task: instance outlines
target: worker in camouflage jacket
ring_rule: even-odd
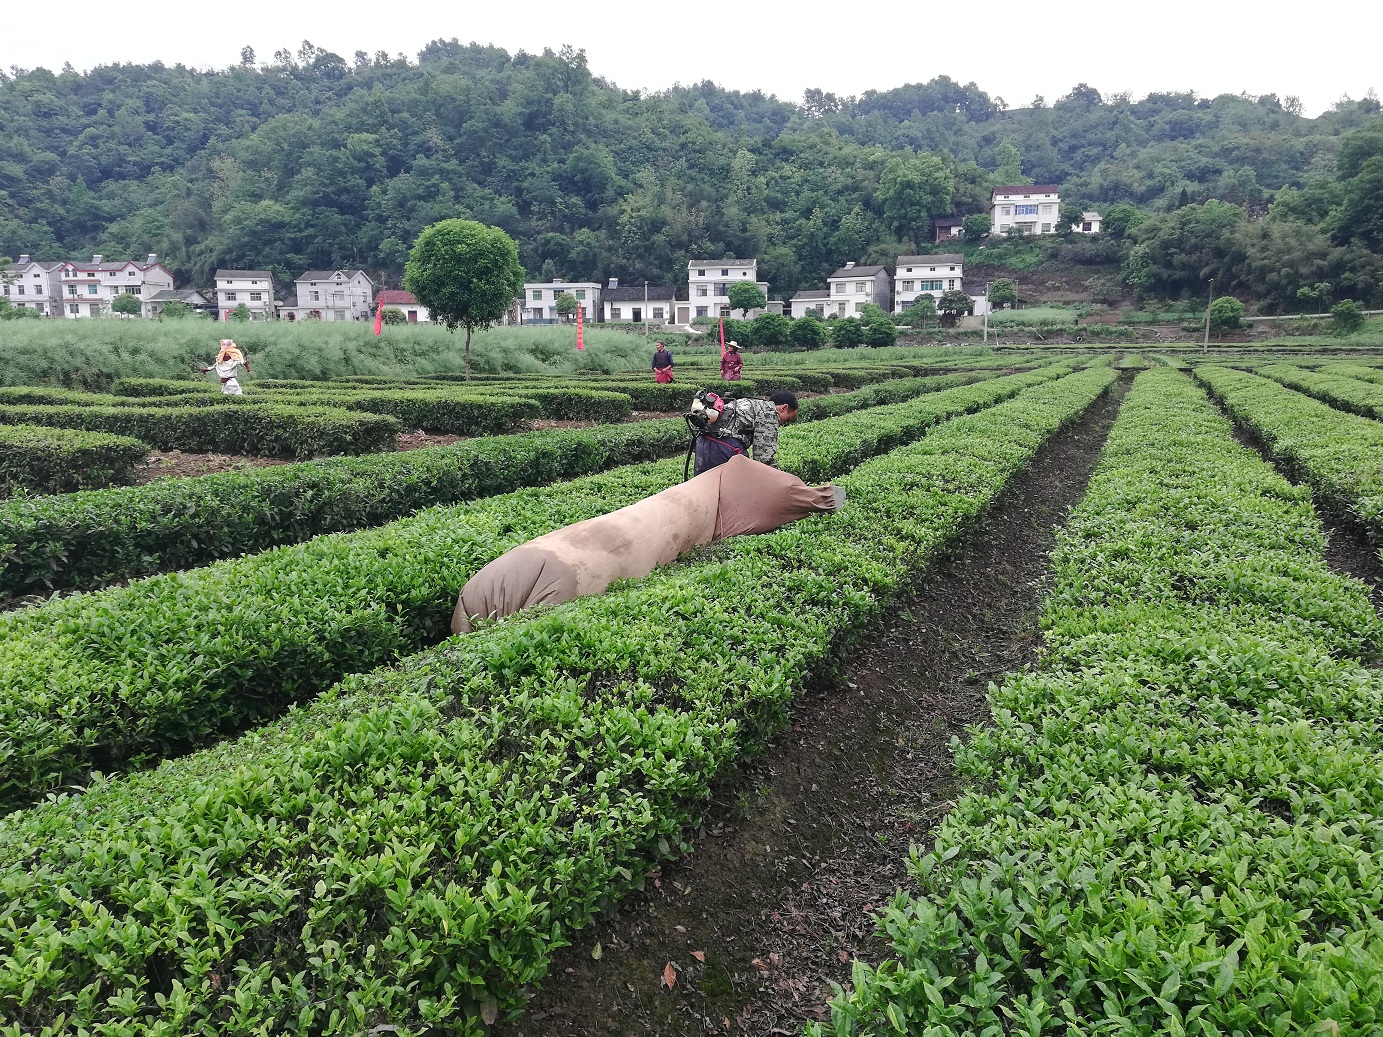
[[[776,467],[777,441],[780,426],[791,423],[798,415],[798,401],[792,392],[781,391],[766,399],[751,398],[726,402],[720,409],[708,409],[706,413],[706,429],[697,436],[695,447],[695,475],[724,463],[737,454],[745,454],[751,451],[753,460]]]

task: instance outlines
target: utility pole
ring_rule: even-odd
[[[992,282],[986,282],[985,291],[984,333],[984,343],[987,347],[987,341],[988,319],[990,307],[989,295]]]
[[[644,293],[644,304],[642,312],[645,338],[647,340],[649,336],[648,321],[649,316],[648,311],[648,283],[646,278],[643,283]]]
[[[1203,352],[1208,353],[1210,326],[1210,308],[1214,301],[1213,288],[1213,277],[1209,281],[1209,297],[1208,301],[1204,335]]]

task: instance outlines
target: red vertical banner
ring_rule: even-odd
[[[383,303],[382,292],[378,305],[374,325],[374,335],[379,336],[382,331],[384,302]]]
[[[723,313],[719,318],[719,338],[722,357],[725,355],[726,349],[726,343],[724,329],[724,324]]]
[[[583,311],[585,306],[579,304],[576,313],[576,349],[579,351],[584,349]]]

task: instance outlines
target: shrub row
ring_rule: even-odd
[[[318,455],[359,454],[393,449],[400,426],[394,418],[375,414],[347,412],[338,408],[287,407],[272,405],[236,405],[193,407],[108,407],[77,405],[29,406],[0,404],[0,424],[27,424],[105,432],[137,438],[157,449],[302,458]]]
[[[370,527],[431,505],[451,503],[586,474],[614,465],[667,456],[686,445],[686,427],[679,419],[593,429],[499,437],[448,447],[363,458],[344,458],[161,482],[143,487],[31,501],[0,503],[0,596],[27,595],[52,589],[85,588],[307,539],[318,534]],[[871,393],[833,396],[823,417],[876,403]],[[944,379],[910,382],[914,395],[947,385]],[[800,420],[812,420],[819,401],[804,401]]]
[[[1114,378],[1094,371],[1034,389],[1008,404],[943,425],[920,443],[868,464],[846,479],[851,501],[842,512],[728,543],[709,560],[668,567],[610,593],[486,627],[407,661],[403,667],[353,679],[309,706],[240,740],[13,815],[0,824],[0,887],[8,905],[0,937],[0,1033],[69,1033],[138,1020],[138,1032],[355,1032],[382,1024],[479,1036],[486,1020],[519,1009],[522,989],[542,977],[553,949],[644,871],[649,857],[670,852],[716,777],[781,726],[790,697],[908,578],[952,544],[1057,427],[1077,416]]]
[[[1383,387],[1353,378],[1309,371],[1286,364],[1269,364],[1256,368],[1257,373],[1343,410],[1370,418],[1383,418]]]
[[[277,404],[310,407],[332,407],[359,413],[384,414],[395,418],[407,429],[419,429],[428,433],[466,435],[488,435],[512,432],[524,421],[540,416],[541,408],[534,399],[505,395],[457,394],[400,391],[312,392],[301,390],[278,390],[255,393],[252,399],[268,399]]]
[[[0,759],[0,808],[42,793],[89,770],[123,767],[130,760],[202,742],[327,688],[344,674],[376,666],[444,636],[457,591],[474,572],[504,551],[552,529],[633,503],[677,481],[681,465],[671,461],[491,498],[458,508],[436,509],[373,530],[320,538],[304,544],[25,609],[0,619],[0,739],[9,749]],[[1006,399],[1042,380],[1030,375],[930,395],[912,402],[869,411],[872,423],[852,414],[783,434],[783,465],[813,479],[828,479],[868,457],[920,436],[937,421]]]
[[[1229,424],[1182,373],[1157,371],[1141,375],[1127,399],[1084,501],[1060,537],[1052,565],[1056,581],[1042,616],[1048,645],[1039,671],[1013,674],[990,693],[995,725],[956,745],[958,768],[976,784],[944,822],[931,853],[915,853],[911,869],[921,895],[900,894],[880,923],[897,957],[874,970],[857,964],[852,993],[834,1002],[831,1025],[810,1027],[811,1034],[923,1033],[946,1037],[985,1033],[1257,1034],[1376,1033],[1383,1024],[1383,898],[1375,864],[1383,847],[1383,734],[1378,727],[1383,681],[1358,661],[1378,653],[1381,630],[1364,585],[1330,571],[1311,498],[1233,440]]]
[[[0,425],[0,496],[21,493],[54,494],[76,490],[126,484],[134,481],[134,466],[147,458],[149,447],[137,439],[98,432],[49,428],[31,425]]]
[[[1250,431],[1293,476],[1310,484],[1324,504],[1339,514],[1352,515],[1365,526],[1376,541],[1383,542],[1383,471],[1378,460],[1383,454],[1383,424],[1338,410],[1262,377],[1212,365],[1200,365],[1194,373],[1240,424]]]

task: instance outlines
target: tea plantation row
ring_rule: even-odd
[[[430,1024],[479,1035],[487,1018],[520,1008],[522,989],[543,977],[551,952],[680,838],[717,776],[782,726],[786,704],[811,675],[917,572],[953,544],[1053,432],[1082,413],[1116,376],[1101,369],[1043,384],[1001,405],[939,425],[919,442],[866,463],[843,480],[851,500],[839,514],[806,520],[769,535],[728,541],[708,559],[668,567],[607,594],[492,625],[409,659],[401,668],[350,679],[314,703],[231,743],[16,814],[1,822],[0,1033],[182,1033],[210,1029],[222,1034],[360,1032],[379,1026],[413,1033]]]
[[[980,1034],[1374,1034],[1383,1026],[1383,892],[1378,863],[1383,847],[1383,681],[1370,665],[1383,645],[1383,629],[1363,584],[1332,572],[1323,559],[1324,537],[1309,495],[1233,439],[1230,424],[1184,374],[1162,370],[1141,376],[1126,399],[1086,497],[1059,538],[1043,620],[1048,645],[1039,671],[1012,675],[991,693],[995,724],[956,749],[958,766],[974,785],[946,820],[931,852],[915,856],[911,868],[922,893],[899,895],[882,922],[897,957],[874,969],[858,965],[851,993],[835,1000],[830,1024],[812,1027],[813,1034],[910,1032],[945,1037]]]
[[[20,610],[0,619],[0,809],[33,798],[92,769],[124,768],[130,761],[196,745],[320,692],[345,674],[371,668],[445,637],[457,592],[471,575],[502,552],[553,529],[633,503],[673,484],[682,472],[678,461],[666,461],[422,513],[373,530],[318,538],[307,543]],[[941,420],[992,405],[1065,372],[1060,366],[919,396],[912,401],[827,419],[806,430],[786,429],[781,444],[781,465],[811,481],[824,481],[922,434]]]

